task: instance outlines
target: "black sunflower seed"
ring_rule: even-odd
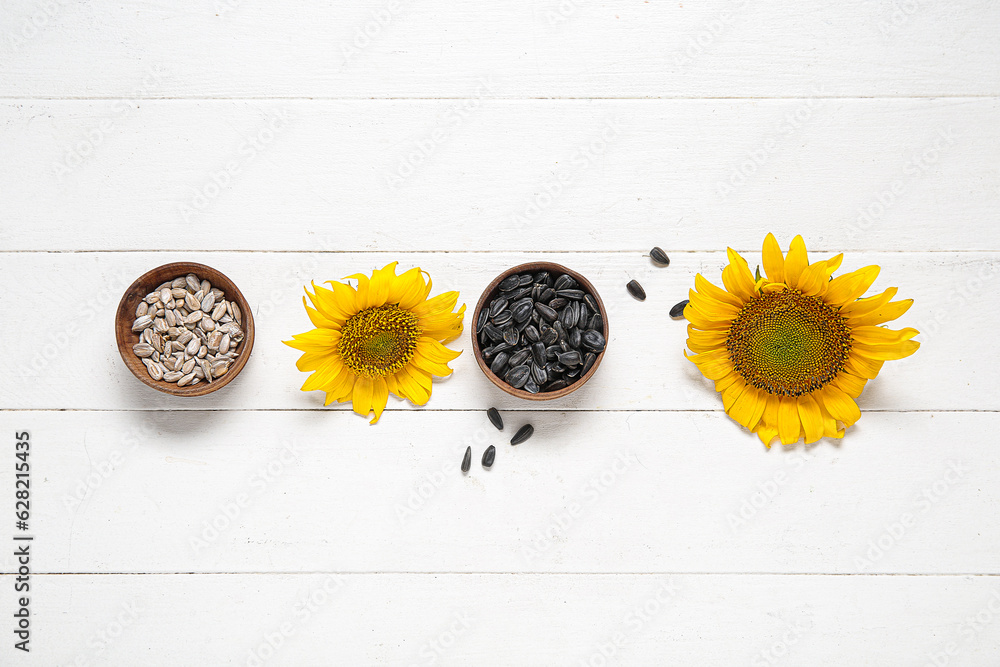
[[[548,302],[548,306],[553,309],[558,311],[563,309],[568,303],[568,299],[557,297]]]
[[[546,360],[552,361],[558,358],[558,355],[563,351],[559,345],[553,345],[546,348]]]
[[[496,318],[495,317],[507,308],[509,301],[507,298],[501,297],[500,298],[494,299],[490,305],[490,317]]]
[[[541,332],[541,341],[547,346],[551,345],[557,342],[559,337],[558,331],[551,327],[545,327]]]
[[[560,314],[560,321],[565,329],[567,330],[571,327],[575,326],[578,315],[578,311],[573,303],[563,308]]]
[[[535,282],[541,284],[547,284],[550,275],[547,271],[543,271],[536,274],[534,278]]]
[[[492,317],[492,322],[497,326],[502,326],[510,322],[513,318],[513,313],[509,309],[505,309],[496,315]]]
[[[524,287],[530,285],[534,282],[534,277],[529,274],[521,274],[519,277],[519,286]]]
[[[535,382],[533,378],[529,378],[523,387],[525,391],[534,394],[539,393],[540,389],[539,385]]]
[[[509,298],[511,302],[526,298],[531,298],[532,287],[523,287],[511,292]]]
[[[531,353],[528,349],[522,349],[517,352],[511,355],[508,362],[510,366],[519,366],[526,361]]]
[[[466,473],[469,471],[471,464],[471,446],[468,446],[463,458],[461,466],[462,473]]]
[[[580,348],[582,342],[582,338],[581,331],[576,327],[574,327],[569,330],[567,337],[568,343],[571,348],[578,349]]]
[[[584,303],[587,305],[591,313],[599,313],[600,309],[596,300],[591,294],[585,294],[583,298]]]
[[[596,352],[601,352],[606,345],[606,341],[603,335],[599,331],[587,329],[581,337],[582,344],[587,348]]]
[[[504,328],[502,333],[504,342],[505,342],[512,346],[516,346],[519,340],[520,334],[518,330],[513,325],[509,325]]]
[[[659,247],[653,247],[649,254],[652,260],[656,263],[662,266],[668,266],[670,262],[669,258],[663,250]]]
[[[595,330],[599,331],[603,331],[604,327],[603,322],[603,316],[599,313],[595,313],[590,319],[588,323],[586,328]]]
[[[488,322],[490,314],[489,309],[485,308],[480,311],[480,313],[476,325],[476,333],[481,333]]]
[[[519,302],[512,310],[514,320],[519,323],[524,323],[529,320],[533,307],[531,301],[527,300],[528,301]]]
[[[522,443],[531,437],[533,433],[533,426],[530,424],[524,424],[515,434],[510,441],[510,445],[517,445]]]
[[[643,301],[647,298],[644,290],[640,284],[636,280],[632,280],[627,284],[627,288],[630,294],[635,298],[641,301]]]
[[[500,282],[499,289],[502,291],[511,291],[519,287],[520,283],[520,277],[517,275],[512,275]]]
[[[492,324],[487,324],[484,328],[483,332],[491,341],[498,342],[503,340],[503,333],[499,328]]]
[[[564,373],[566,369],[565,367],[557,361],[552,361],[547,363],[545,367],[547,373],[551,376],[560,375]]]
[[[580,365],[582,362],[582,357],[579,351],[574,350],[570,350],[572,351],[564,352],[558,355],[558,359],[560,363],[568,367],[572,367]]]
[[[536,303],[534,307],[539,313],[544,318],[549,321],[555,321],[558,316],[557,312],[552,308],[542,303]]]
[[[555,291],[573,288],[577,286],[577,282],[572,277],[567,274],[563,274],[557,278],[554,284]]]
[[[582,300],[585,294],[582,290],[574,289],[564,289],[556,291],[557,295],[566,299],[577,301]]]
[[[546,392],[557,391],[565,388],[569,385],[564,379],[558,379],[551,382],[543,388]]]
[[[672,307],[669,312],[670,317],[676,319],[684,319],[684,311],[690,300],[683,300]]]
[[[532,364],[531,368],[532,374],[532,379],[540,386],[544,385],[548,380],[548,374],[543,365],[536,364]]]
[[[507,352],[502,351],[497,353],[492,362],[490,368],[493,373],[499,376],[505,369],[508,363],[509,356]]]
[[[530,324],[524,329],[525,338],[532,342],[538,342],[541,338],[539,331],[534,325]]]
[[[515,388],[521,389],[527,381],[530,375],[530,368],[525,364],[510,368],[505,374],[504,379],[506,382]]]
[[[485,450],[482,460],[482,465],[486,468],[490,468],[493,464],[495,460],[496,450],[495,446],[491,445]]]
[[[544,303],[548,303],[556,297],[555,291],[551,288],[547,287],[542,290],[538,298],[538,300]]]
[[[592,352],[588,352],[584,357],[582,369],[582,374],[586,374],[593,366],[596,361],[597,355]]]
[[[503,421],[501,415],[495,407],[492,407],[487,410],[488,417],[491,423],[499,430],[503,431]]]
[[[546,350],[544,343],[538,342],[531,345],[530,349],[533,361],[539,366],[543,366],[545,362]]]

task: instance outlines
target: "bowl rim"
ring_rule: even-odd
[[[125,291],[115,311],[114,325],[117,348],[126,367],[145,385],[167,394],[184,397],[202,396],[218,390],[230,383],[244,368],[252,352],[255,334],[254,320],[248,302],[234,281],[221,271],[205,264],[182,261],[164,264],[148,270],[136,279]],[[177,276],[194,273],[203,279],[209,279],[215,287],[218,278],[223,283],[217,286],[225,290],[227,299],[236,301],[240,308],[243,319],[241,325],[244,331],[243,349],[235,363],[223,377],[210,383],[204,382],[191,386],[179,387],[175,384],[154,380],[148,373],[140,358],[134,355],[131,348],[139,339],[138,335],[131,331],[131,323],[135,319],[134,314],[137,303],[157,285],[151,284],[156,274],[169,272]],[[138,300],[129,299],[138,295]],[[164,282],[160,279],[157,284]]]
[[[547,261],[537,261],[520,264],[503,271],[482,292],[472,316],[470,329],[474,356],[481,370],[492,383],[507,393],[519,398],[534,401],[552,400],[564,397],[582,387],[594,374],[600,365],[606,352],[609,341],[609,326],[606,307],[594,285],[583,275],[558,263]],[[593,296],[599,306],[603,321],[603,333],[606,343],[605,348],[598,354],[594,364],[587,373],[583,374],[573,383],[562,389],[550,392],[541,392],[534,394],[523,389],[515,388],[493,373],[483,357],[476,328],[480,313],[485,304],[498,290],[500,282],[512,274],[525,272],[534,274],[540,271],[558,272],[568,274]]]

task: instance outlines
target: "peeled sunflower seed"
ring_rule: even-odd
[[[503,421],[501,415],[495,407],[492,407],[487,410],[488,417],[491,423],[499,430],[503,431]]]
[[[464,455],[461,466],[461,470],[463,473],[467,473],[471,466],[471,455],[472,453],[471,446],[468,446]]]
[[[684,319],[684,311],[690,300],[683,300],[672,307],[669,312],[670,317],[676,319]]]
[[[640,284],[636,280],[632,279],[627,285],[627,289],[632,296],[638,300],[643,301],[647,298],[644,290]]]
[[[510,445],[517,445],[522,443],[531,437],[534,430],[532,424],[524,424],[515,434],[510,441]]]
[[[650,258],[656,263],[662,266],[667,266],[670,262],[669,258],[663,250],[659,247],[653,247],[650,252]]]
[[[495,446],[491,445],[486,449],[482,458],[482,464],[484,468],[489,468],[493,465],[495,458],[496,450]]]

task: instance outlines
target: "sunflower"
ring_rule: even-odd
[[[446,364],[461,354],[441,344],[455,339],[462,331],[465,305],[453,313],[460,293],[452,290],[428,299],[432,284],[419,267],[396,276],[394,262],[368,276],[361,274],[350,275],[343,280],[357,279],[357,289],[343,282],[328,281],[332,290],[312,284],[314,293],[305,290],[314,307],[303,298],[306,311],[315,328],[284,343],[304,353],[297,362],[298,370],[313,372],[302,387],[302,391],[321,390],[326,392],[326,403],[352,401],[354,411],[364,417],[374,411],[373,425],[378,421],[391,393],[421,406],[431,397],[431,376],[448,376],[452,371]]]
[[[879,326],[904,314],[912,304],[912,299],[892,301],[898,290],[893,287],[878,295],[860,299],[876,279],[880,267],[872,265],[832,279],[844,255],[809,264],[803,237],[795,236],[785,257],[773,235],[768,234],[763,244],[763,263],[766,277],[752,275],[745,259],[728,248],[729,263],[722,272],[723,290],[698,274],[684,314],[689,323],[687,346],[695,355],[688,357],[721,393],[725,410],[735,420],[752,431],[768,446],[776,436],[785,445],[796,443],[802,437],[809,444],[825,436],[838,438],[861,417],[856,401],[868,380],[875,378],[885,361],[904,358],[916,351],[920,343],[910,340],[919,333],[915,328],[892,330]]]

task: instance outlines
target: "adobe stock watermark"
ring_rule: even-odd
[[[267,114],[265,121],[254,131],[244,136],[235,153],[223,162],[217,170],[210,171],[200,186],[188,186],[192,194],[186,201],[178,203],[178,212],[185,223],[191,223],[194,216],[205,213],[221,194],[230,188],[235,178],[242,174],[244,169],[272,146],[279,135],[286,130],[291,117],[288,109],[281,109],[274,113]]]
[[[455,612],[445,628],[423,642],[418,650],[418,660],[410,663],[408,667],[430,667],[438,663],[440,659],[458,643],[459,639],[468,633],[474,620],[468,612]]]
[[[884,530],[876,537],[870,540],[864,553],[854,556],[854,564],[857,572],[868,572],[899,544],[912,529],[919,524],[958,483],[965,479],[970,470],[962,461],[947,461],[948,467],[939,478],[924,486],[909,509],[884,525]]]
[[[911,188],[914,181],[926,174],[957,141],[958,136],[952,127],[938,129],[933,139],[922,148],[912,153],[903,165],[900,175],[885,183],[867,204],[858,207],[856,218],[845,226],[846,235],[849,240],[854,241],[858,240],[870,229],[882,221],[885,216]]]
[[[712,49],[724,36],[737,21],[740,12],[750,5],[750,0],[736,0],[731,3],[731,8],[715,12],[712,17],[703,23],[694,33],[689,36],[684,48],[674,53],[674,64],[679,72],[683,72],[700,57]]]
[[[485,98],[494,92],[494,84],[491,77],[479,78],[475,93],[472,97],[450,106],[437,120],[435,126],[418,139],[412,140],[412,144],[406,148],[405,152],[399,159],[395,169],[386,169],[385,182],[390,189],[396,190],[445,144],[468,119],[480,109]]]
[[[397,0],[389,0],[381,7],[371,11],[370,20],[361,25],[355,26],[351,42],[341,42],[342,67],[347,65],[364,51],[375,41],[405,12],[408,3]]]
[[[526,562],[532,564],[550,551],[556,543],[565,539],[567,535],[581,520],[589,509],[599,502],[633,467],[634,457],[627,456],[624,452],[618,451],[610,463],[591,475],[578,491],[575,497],[562,507],[549,513],[546,523],[528,534],[531,543],[522,546],[520,550]]]
[[[79,304],[79,309],[72,315],[60,318],[65,325],[47,332],[43,339],[32,341],[37,350],[25,360],[21,360],[13,370],[21,377],[38,377],[70,348],[71,343],[85,331],[89,331],[87,326],[98,318],[107,315],[124,290],[130,285],[134,278],[119,268],[111,268],[108,280],[102,280],[101,285],[89,290],[85,296],[72,299],[74,304]]]
[[[880,33],[884,38],[888,38],[892,37],[910,22],[913,16],[922,8],[923,4],[920,0],[894,0],[890,4],[890,10],[879,18],[876,22],[876,26]]]
[[[625,664],[621,662],[621,654],[626,651],[631,641],[668,608],[679,593],[679,588],[672,577],[668,577],[644,602],[631,608],[620,620],[621,627],[593,646],[593,650],[587,657],[578,659],[576,666],[581,667],[606,667],[610,665]]]
[[[120,609],[113,618],[91,633],[86,642],[86,648],[80,651],[71,662],[66,663],[67,667],[90,667],[95,664],[96,660],[106,660],[105,654],[126,634],[128,629],[136,624],[147,609],[141,606],[134,600],[120,604]]]
[[[956,285],[949,291],[945,307],[927,313],[914,325],[920,332],[924,343],[937,335],[942,326],[950,323],[954,325],[956,312],[970,305],[981,306],[984,292],[993,292],[996,287],[992,284],[1000,270],[1000,263],[995,260],[986,260],[980,263],[974,275],[965,279],[965,281]]]
[[[20,22],[16,24],[14,30],[8,30],[3,39],[11,52],[17,53],[40,34],[45,31],[62,12],[65,7],[71,4],[68,0],[45,0],[37,3],[29,15],[22,18]]]
[[[967,616],[955,626],[956,639],[943,642],[934,650],[925,653],[926,661],[923,667],[946,667],[951,664],[954,659],[960,655],[963,649],[971,643],[1000,617],[1000,591],[993,589],[988,600],[973,614]]]
[[[243,660],[244,667],[263,667],[305,625],[320,611],[340,595],[347,584],[345,578],[337,574],[331,574],[326,576],[321,584],[297,600],[292,609],[291,617],[264,634],[247,652]]]
[[[147,422],[143,422],[130,428],[122,438],[118,446],[111,450],[107,457],[96,463],[92,463],[90,471],[82,477],[78,478],[71,490],[62,496],[62,503],[68,512],[73,513],[86,501],[92,497],[107,481],[114,473],[123,467],[129,455],[138,448],[145,439],[156,434],[157,430]]]
[[[787,625],[781,636],[769,646],[763,649],[753,656],[751,660],[751,667],[769,667],[778,664],[787,658],[793,651],[793,647],[800,642],[802,637],[811,630],[815,628],[815,623],[809,610],[805,610],[802,617]]]
[[[756,483],[754,490],[744,497],[736,510],[727,513],[726,520],[731,530],[734,535],[747,526],[760,512],[765,510],[774,500],[793,480],[793,473],[802,470],[806,464],[814,455],[807,454],[807,450],[797,450],[790,452],[781,452],[784,467],[776,470],[767,478]]]
[[[543,180],[536,191],[525,201],[520,209],[511,214],[510,220],[514,230],[522,230],[532,223],[537,222],[548,209],[574,184],[579,180],[580,176],[601,160],[614,140],[620,136],[622,129],[621,120],[617,117],[606,119],[596,135],[578,145],[567,161],[568,167],[559,167],[552,176]]]
[[[421,511],[432,501],[446,484],[455,482],[460,479],[460,467],[454,461],[470,446],[476,451],[483,451],[490,443],[490,434],[484,427],[478,427],[472,435],[465,438],[456,452],[455,456],[449,457],[438,469],[421,474],[415,481],[406,497],[394,503],[394,511],[400,526],[405,525]]]
[[[119,127],[123,120],[140,107],[141,102],[151,93],[161,87],[165,73],[159,66],[149,67],[141,82],[129,97],[118,99],[111,104],[110,114],[91,127],[80,134],[77,140],[70,144],[65,145],[62,158],[53,163],[52,171],[58,180],[62,180],[83,166]]]
[[[212,516],[202,521],[197,533],[189,538],[189,545],[196,556],[202,555],[229,529],[236,523],[246,510],[265,494],[269,487],[292,467],[297,464],[301,448],[293,441],[282,441],[280,450],[265,463],[257,467],[247,480],[248,490],[239,492],[219,504]]]
[[[823,97],[827,92],[823,84],[814,84],[811,91],[812,96],[803,98],[800,103],[794,110],[786,112],[781,120],[759,145],[747,152],[745,157],[730,169],[728,176],[716,182],[715,190],[720,201],[724,201],[734,192],[743,187],[766,165],[780,149],[784,142],[805,127],[823,105],[825,101]]]

